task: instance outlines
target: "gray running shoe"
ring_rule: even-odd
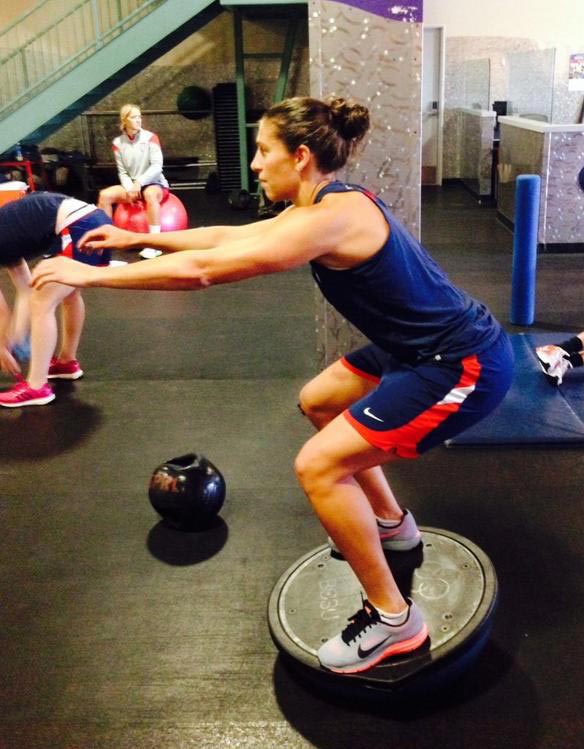
[[[317,654],[320,663],[323,668],[339,673],[355,673],[369,669],[388,657],[409,653],[422,645],[428,637],[428,630],[420,611],[414,602],[408,600],[409,611],[405,622],[397,626],[389,624],[383,620],[375,607],[369,601],[364,600],[362,609],[349,619],[349,625],[339,634],[322,645]]]
[[[537,347],[535,351],[536,356],[545,375],[553,384],[560,385],[566,372],[573,367],[568,357],[570,355],[564,350],[558,346],[554,345],[546,345],[541,347]]]
[[[377,523],[382,546],[385,550],[392,551],[406,551],[414,548],[421,542],[421,534],[413,516],[406,508],[403,518],[397,526],[386,526],[378,519]],[[330,536],[327,541],[335,555],[339,556],[342,554]]]

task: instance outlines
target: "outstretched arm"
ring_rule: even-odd
[[[229,283],[260,275],[282,271],[305,263],[335,246],[339,229],[337,217],[320,205],[307,208],[297,208],[288,213],[286,220],[275,219],[268,230],[266,221],[261,223],[262,232],[206,250],[190,250],[120,267],[92,267],[61,257],[44,261],[37,266],[33,275],[34,288],[42,288],[46,283],[58,282],[77,287],[98,286],[112,288],[172,290],[197,290],[211,285]]]
[[[255,222],[242,226],[224,226],[202,227],[172,232],[165,232],[158,234],[142,234],[121,229],[112,225],[105,225],[89,231],[80,239],[79,248],[91,251],[99,249],[111,249],[128,250],[141,248],[145,245],[168,252],[173,252],[196,249],[206,249],[255,235],[268,229],[284,215],[284,213],[272,219]]]

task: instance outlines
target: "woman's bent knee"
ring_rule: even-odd
[[[309,452],[304,446],[297,455],[294,464],[294,470],[300,484],[305,488],[307,484],[311,482],[311,462]]]
[[[298,399],[298,406],[302,414],[308,417],[312,422],[312,416],[314,408],[314,405],[310,396],[310,383],[302,388],[299,394]]]
[[[97,204],[99,208],[103,208],[112,205],[113,201],[108,194],[106,190],[103,190],[99,192]]]
[[[319,397],[319,389],[313,386],[312,380],[304,386],[300,392],[298,406],[302,414],[306,416],[316,428],[321,428],[338,415],[338,409],[333,408]]]
[[[324,455],[317,450],[313,445],[311,440],[302,447],[295,460],[294,467],[295,473],[300,484],[304,490],[309,496],[329,482],[332,475],[331,467],[326,460]]]
[[[143,189],[142,194],[143,199],[147,205],[154,205],[156,206],[161,204],[164,196],[164,193],[160,187],[154,186],[150,186]]]

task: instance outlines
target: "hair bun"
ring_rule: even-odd
[[[278,138],[284,143],[289,153],[293,154],[300,145],[306,145],[314,155],[320,171],[327,174],[335,172],[342,168],[353,154],[369,129],[369,112],[365,106],[340,97],[332,96],[325,101],[311,97],[293,97],[272,105],[264,115],[265,120],[270,121]]]
[[[369,128],[369,113],[366,107],[356,102],[340,97],[332,97],[327,102],[329,106],[331,115],[331,124],[344,139],[349,141],[354,139],[361,140]]]

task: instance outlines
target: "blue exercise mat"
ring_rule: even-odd
[[[510,336],[515,356],[515,374],[511,388],[497,409],[478,423],[445,443],[449,447],[463,446],[468,447],[475,446],[564,444],[569,445],[584,444],[584,367],[568,371],[560,387],[549,382],[542,371],[534,351],[537,346],[552,343],[558,343],[571,337],[574,333],[554,333],[550,334],[516,334]]]

